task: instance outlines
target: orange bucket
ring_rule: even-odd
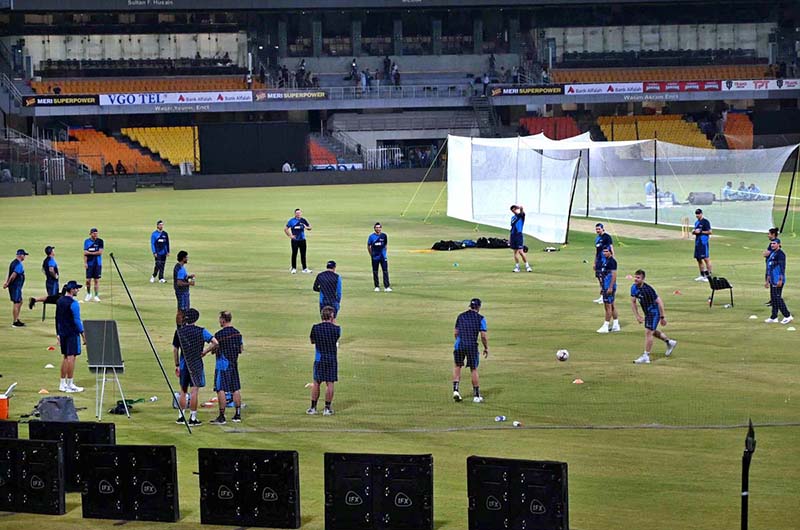
[[[9,413],[9,401],[7,397],[0,397],[0,420],[7,420]]]

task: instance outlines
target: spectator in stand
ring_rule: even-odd
[[[104,175],[107,176],[113,176],[114,172],[114,167],[110,161],[104,166]]]
[[[400,74],[399,69],[396,64],[395,64],[393,68],[393,82],[395,86],[399,87],[401,84],[401,78]]]
[[[737,199],[742,200],[747,200],[749,196],[747,187],[744,181],[740,181],[740,184],[737,190]]]
[[[486,96],[490,80],[488,73],[484,73],[482,81],[483,85],[483,95]]]
[[[356,58],[353,58],[351,63],[350,70],[350,79],[358,81],[358,70]]]
[[[496,63],[496,59],[492,52],[489,58],[489,72],[493,74],[495,73]]]
[[[514,66],[511,71],[511,79],[513,84],[518,84],[519,82],[519,71],[517,66]]]
[[[127,174],[127,170],[123,163],[118,158],[118,161],[116,165],[116,173],[119,175]]]
[[[288,160],[283,164],[282,168],[282,172],[290,172],[292,171],[292,167]]]
[[[380,83],[383,76],[382,72],[380,72],[376,67],[374,74],[375,85],[376,89],[380,90]]]
[[[733,189],[731,181],[727,181],[725,188],[723,188],[722,193],[722,197],[724,201],[736,200],[737,196],[736,192]]]
[[[386,55],[383,60],[383,68],[384,78],[388,79],[390,76],[392,63],[388,55]]]
[[[259,83],[263,86],[267,85],[266,84],[266,71],[263,64],[261,64],[259,70]]]

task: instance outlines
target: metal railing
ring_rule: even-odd
[[[451,85],[412,85],[402,86],[389,85],[373,86],[363,91],[360,86],[338,87],[326,87],[307,89],[312,90],[326,91],[329,99],[335,100],[354,99],[405,99],[418,98],[422,99],[431,98],[453,97],[462,98],[468,97],[471,92],[469,85],[449,84]]]
[[[346,152],[351,153],[356,155],[360,155],[360,144],[348,134],[342,130],[334,130],[331,134],[331,136],[343,145]]]
[[[427,117],[413,116],[391,115],[391,117],[380,117],[360,118],[356,120],[339,119],[335,121],[333,127],[338,131],[368,131],[401,130],[463,129],[478,128],[478,124],[473,113],[449,113],[446,121],[436,115]]]
[[[12,98],[21,105],[23,96],[12,80],[5,74],[1,74],[0,77],[0,85],[7,91],[8,91]]]

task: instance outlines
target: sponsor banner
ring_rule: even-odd
[[[613,94],[617,93],[621,94],[642,93],[643,89],[643,85],[640,81],[636,83],[615,83],[593,84],[573,84],[564,86],[564,93],[568,95],[582,95],[605,94]]]
[[[22,102],[24,107],[40,107],[63,106],[92,105],[99,105],[99,95],[40,95],[38,96],[23,96]]]
[[[321,100],[329,98],[326,90],[317,89],[318,90],[257,90],[253,91],[253,100],[257,102],[263,102],[271,100]]]
[[[500,87],[491,87],[491,97],[506,96],[529,96],[552,95],[560,95],[564,94],[564,85],[530,85],[526,86]]]
[[[704,81],[675,81],[643,82],[643,90],[645,93],[662,92],[695,92],[718,91],[722,90],[722,81],[716,80],[708,80]]]
[[[318,164],[312,165],[312,170],[317,171],[342,171],[363,170],[363,163],[352,163],[344,164],[340,163],[338,164]]]
[[[724,80],[722,89],[725,91],[749,91],[772,90],[796,90],[800,89],[800,80],[796,79],[772,79],[768,80]]]
[[[223,92],[187,92],[165,93],[136,93],[104,94],[99,96],[100,106],[158,105],[165,104],[169,105],[194,104],[209,104],[252,102],[253,96],[251,91],[227,91]]]

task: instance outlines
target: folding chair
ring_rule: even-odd
[[[709,303],[709,307],[713,306],[714,295],[717,290],[721,290],[728,289],[730,294],[730,304],[732,308],[734,304],[733,295],[733,287],[726,278],[722,277],[711,277],[709,281],[710,286],[712,291]]]

